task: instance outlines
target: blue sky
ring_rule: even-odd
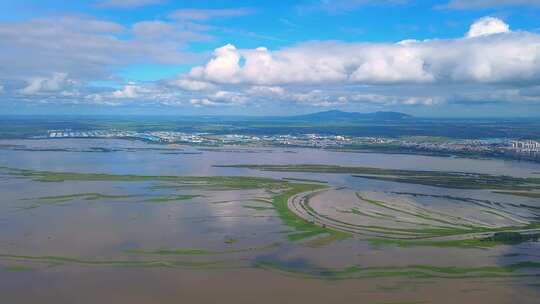
[[[393,110],[423,116],[540,116],[540,0],[452,0],[430,1],[400,0],[375,1],[367,0],[236,1],[108,0],[84,1],[21,1],[3,0],[0,7],[0,114],[64,113],[69,114],[250,114],[254,115],[302,113],[332,109],[363,112]]]

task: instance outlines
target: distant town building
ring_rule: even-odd
[[[540,152],[540,143],[536,141],[530,140],[526,140],[528,141],[512,141],[511,143],[511,147],[516,150],[526,151],[539,152]]]

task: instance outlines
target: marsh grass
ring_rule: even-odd
[[[285,172],[329,173],[332,174],[350,174],[356,177],[385,181],[415,184],[447,188],[466,189],[515,190],[529,191],[530,190],[540,189],[540,178],[522,178],[503,175],[494,175],[464,172],[440,171],[396,170],[398,169],[385,169],[369,167],[349,167],[332,165],[312,164],[301,164],[299,165],[236,165],[216,166],[219,167],[229,167],[254,169],[262,171]]]
[[[4,268],[5,271],[10,272],[24,272],[32,270],[33,269],[27,266],[17,265],[12,265],[14,266],[9,266]]]
[[[226,261],[183,261],[175,260],[170,261],[168,260],[94,260],[60,256],[36,256],[22,255],[0,254],[0,259],[25,261],[30,262],[42,263],[50,265],[76,264],[92,266],[107,266],[130,267],[142,267],[161,268],[165,267],[169,268],[182,267],[194,267],[192,268],[218,266]]]
[[[278,214],[285,224],[294,230],[294,232],[288,234],[288,239],[291,241],[297,241],[318,236],[325,235],[326,240],[339,240],[344,239],[350,236],[351,234],[315,225],[299,217],[288,209],[288,199],[293,196],[301,193],[324,189],[328,186],[313,184],[289,184],[290,188],[280,194],[273,196],[273,204]]]
[[[222,250],[218,250],[198,249],[194,248],[180,249],[169,249],[163,248],[156,250],[144,250],[136,249],[128,250],[125,252],[132,254],[157,255],[173,256],[176,255],[219,255],[239,253],[253,252],[264,251],[273,249],[278,248],[281,244],[276,242],[268,245],[257,247],[242,248],[238,249]]]

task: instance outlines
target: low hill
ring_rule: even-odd
[[[410,115],[398,112],[379,112],[367,113],[351,112],[347,112],[336,110],[331,110],[329,111],[325,111],[302,115],[292,116],[285,118],[288,120],[300,121],[313,122],[318,122],[347,121],[370,120],[386,121],[391,120],[400,120],[409,119],[413,117]]]

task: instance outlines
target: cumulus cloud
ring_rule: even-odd
[[[260,96],[271,96],[269,97],[277,96],[285,94],[285,90],[282,88],[278,86],[251,86],[253,87],[249,87],[246,91],[249,95]]]
[[[97,6],[99,7],[108,8],[136,8],[151,5],[161,4],[167,2],[164,0],[103,0],[97,2]]]
[[[218,105],[217,103],[210,100],[206,98],[202,98],[198,99],[199,98],[194,98],[190,100],[190,104],[196,106],[194,107],[209,106],[214,106]]]
[[[540,0],[453,0],[448,3],[438,8],[459,9],[463,10],[466,9],[481,9],[498,7],[521,6],[527,6],[540,7]]]
[[[471,38],[501,33],[506,33],[510,32],[510,28],[508,24],[501,20],[497,18],[491,17],[484,17],[475,22],[470,28],[465,37]]]
[[[114,91],[112,94],[112,97],[117,98],[135,98],[139,97],[139,94],[142,93],[148,92],[148,90],[140,86],[138,86],[133,83],[129,83],[122,88],[122,89]]]
[[[127,27],[117,23],[84,16],[62,16],[53,18],[42,18],[23,21],[10,21],[0,22],[0,79],[9,85],[8,96],[21,100],[46,102],[67,102],[74,103],[78,102],[107,103],[112,99],[132,99],[141,94],[140,90],[130,91],[130,86],[113,94],[110,92],[104,93],[88,84],[93,81],[124,81],[114,74],[119,68],[134,64],[181,64],[198,60],[198,56],[184,51],[188,44],[195,41],[206,41],[212,38],[199,29],[193,29],[177,22],[153,21],[142,21]],[[167,100],[163,94],[155,93],[156,98]]]
[[[67,77],[67,74],[63,73],[55,73],[48,78],[40,77],[31,78],[27,80],[27,86],[22,89],[21,93],[25,95],[34,95],[42,93],[48,93],[60,91],[69,85],[73,85],[75,82]]]
[[[208,82],[196,80],[189,79],[185,78],[180,78],[182,79],[176,79],[169,82],[168,83],[169,85],[177,87],[187,91],[205,91],[212,90],[216,87],[214,85]]]
[[[402,105],[415,105],[432,106],[444,103],[446,100],[439,96],[409,96],[403,95],[399,96],[395,95],[386,95],[370,93],[366,94],[354,94],[347,98],[349,101],[357,103],[369,103],[381,105],[385,106]]]
[[[0,66],[2,66],[2,76],[14,79],[26,79],[32,77],[46,77],[54,73],[64,73],[75,79],[82,80],[104,79],[110,76],[113,69],[119,66],[138,63],[153,63],[176,64],[185,63],[193,57],[179,50],[189,41],[197,41],[196,37],[187,31],[176,31],[173,41],[166,35],[162,37],[156,29],[152,39],[148,29],[145,33],[140,27],[149,27],[144,24],[135,24],[132,29],[113,22],[103,21],[87,17],[76,17],[68,16],[63,17],[14,22],[0,22]]]
[[[528,82],[540,79],[540,35],[523,32],[510,32],[509,26],[500,19],[489,17],[476,21],[471,27],[465,38],[446,40],[406,41],[392,44],[378,43],[356,43],[318,42],[308,43],[276,51],[271,51],[263,47],[252,49],[239,49],[229,44],[215,50],[213,58],[205,65],[193,68],[189,75],[194,79],[227,84],[244,84],[269,86],[295,84],[362,84],[373,85],[388,84],[429,83],[434,84],[451,82],[455,83],[472,82],[483,83]]]
[[[218,48],[206,62],[177,77],[154,82],[136,83],[115,79],[124,84],[119,88],[105,88],[86,85],[89,81],[111,79],[115,68],[135,63],[184,63],[188,57],[180,51],[190,41],[209,39],[200,21],[235,15],[223,12],[204,15],[184,12],[184,22],[152,20],[139,22],[128,27],[115,23],[84,17],[64,17],[54,21],[50,19],[0,23],[0,79],[8,88],[8,94],[15,94],[22,99],[70,103],[90,103],[104,105],[140,104],[201,107],[212,106],[233,106],[290,105],[328,107],[352,106],[373,109],[384,109],[390,107],[419,107],[436,106],[447,103],[512,102],[538,102],[540,90],[526,89],[540,83],[540,35],[522,31],[510,31],[510,27],[500,19],[488,17],[477,20],[463,36],[455,39],[406,40],[395,43],[350,43],[331,41],[315,41],[275,50],[262,47],[250,49],[237,48],[231,43]]]

